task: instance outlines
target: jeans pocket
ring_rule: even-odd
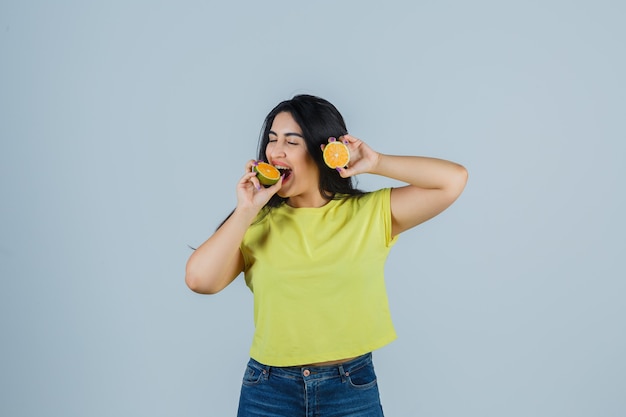
[[[360,368],[350,371],[347,376],[348,381],[351,386],[355,388],[361,389],[365,389],[373,387],[377,384],[377,380],[375,372],[372,364],[369,364]]]
[[[243,385],[249,386],[258,384],[262,379],[266,371],[252,366],[247,364],[247,368],[243,378]]]

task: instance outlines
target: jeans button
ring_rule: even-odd
[[[307,377],[310,375],[310,371],[307,369],[306,368],[303,372],[303,374],[306,378]]]

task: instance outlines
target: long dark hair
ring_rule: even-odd
[[[328,200],[343,195],[360,195],[365,192],[355,188],[352,177],[342,178],[337,171],[326,166],[323,160],[321,145],[327,143],[330,137],[338,138],[348,133],[344,119],[335,106],[322,98],[310,95],[296,95],[292,99],[283,101],[273,108],[266,117],[262,127],[258,148],[258,160],[266,161],[266,150],[269,140],[269,132],[275,118],[279,113],[288,112],[300,126],[308,151],[318,168],[319,172],[319,190],[321,195]],[[266,208],[278,207],[287,200],[275,194],[266,205]]]

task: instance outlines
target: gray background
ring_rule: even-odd
[[[350,132],[383,153],[429,155],[458,161],[468,168],[471,180],[458,202],[439,217],[402,235],[390,256],[387,268],[388,291],[399,340],[375,353],[383,404],[388,416],[626,416],[625,247],[624,149],[626,108],[625,3],[617,1],[491,1],[391,2],[333,1],[301,2],[291,0],[248,2],[87,2],[1,1],[0,6],[0,276],[0,416],[232,416],[252,334],[252,298],[241,277],[216,297],[199,296],[184,287],[184,267],[192,245],[201,244],[236,203],[234,188],[246,160],[254,157],[262,119],[275,104],[300,92],[327,97],[344,113]],[[367,175],[359,178],[359,187],[369,190],[396,183]]]

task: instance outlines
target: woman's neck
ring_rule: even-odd
[[[316,193],[308,195],[302,195],[289,197],[286,202],[289,206],[296,208],[318,208],[323,206],[327,204],[330,200],[321,195],[318,191]]]

